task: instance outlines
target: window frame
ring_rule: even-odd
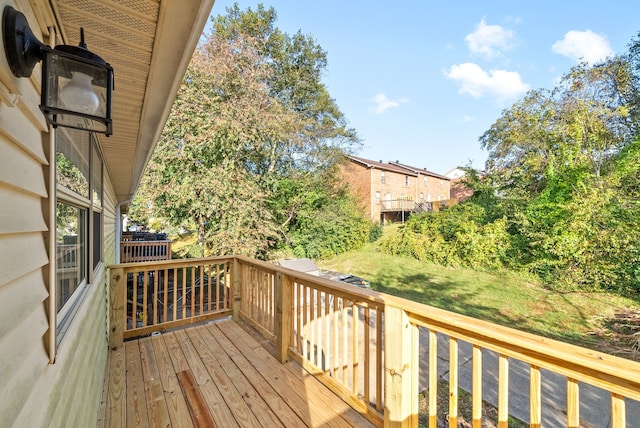
[[[96,136],[85,131],[77,131],[71,132],[65,129],[56,129],[51,131],[52,176],[55,192],[50,201],[52,205],[52,247],[56,256],[49,258],[52,265],[49,291],[53,302],[50,308],[54,312],[50,324],[56,328],[49,328],[53,336],[49,342],[53,348],[49,360],[54,363],[57,350],[65,336],[94,281],[95,273],[101,268],[104,261],[103,235],[104,221],[104,161]],[[73,256],[82,258],[76,262],[84,266],[77,269],[80,273],[72,292],[59,308],[61,297],[61,281],[67,280],[58,265],[59,261],[57,255],[58,247],[61,243],[58,228],[59,203],[78,209],[77,241],[83,240],[78,244],[84,248]],[[64,185],[59,175],[58,162],[58,153],[62,153],[71,164],[80,171],[86,166],[86,196]],[[77,151],[78,159],[84,159],[85,164],[77,165],[73,160],[74,155],[68,156],[73,151]],[[86,137],[86,153],[77,150],[84,142]]]

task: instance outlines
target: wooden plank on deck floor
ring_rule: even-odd
[[[151,337],[154,352],[160,378],[163,386],[165,398],[173,428],[189,428],[193,426],[185,399],[181,389],[166,346],[163,335]]]
[[[152,426],[159,427],[165,427],[170,426],[171,422],[161,380],[159,374],[152,345],[149,336],[138,340],[140,351],[140,359],[142,367],[142,371],[145,382],[145,389],[149,422]]]
[[[110,360],[110,374],[108,390],[107,420],[109,427],[126,427],[126,421],[125,417],[126,413],[126,391],[125,348],[122,346],[111,351]]]
[[[97,425],[97,428],[103,428],[108,427],[107,413],[108,397],[108,389],[110,378],[110,372],[111,352],[109,349],[105,366],[102,392]]]
[[[190,339],[195,351],[199,357],[200,362],[209,375],[220,392],[222,397],[233,414],[240,426],[260,428],[261,425],[249,407],[243,399],[234,382],[230,379],[225,370],[215,359],[199,334],[193,329],[188,329],[185,332]]]
[[[285,426],[292,427],[305,425],[302,420],[280,396],[273,388],[255,368],[216,327],[208,326],[200,330],[205,340],[213,350],[217,360],[221,361],[225,361],[224,365],[227,366],[226,360],[230,359],[229,367],[233,367],[240,372],[254,389],[258,397],[263,400]],[[251,404],[252,410],[257,414],[256,408]],[[212,341],[218,346],[211,346]]]
[[[177,369],[178,364],[174,363],[174,367],[179,371],[190,369],[194,376],[204,397],[210,412],[217,426],[224,427],[237,427],[239,426],[230,410],[227,406],[219,391],[214,385],[212,380],[203,366],[189,339],[183,330],[179,330],[166,335],[165,339],[172,349],[176,349],[176,359],[184,368]],[[172,361],[175,353],[171,352]]]
[[[230,384],[234,386],[235,394],[228,397],[245,402],[249,411],[254,415],[258,423],[262,426],[275,427],[296,426],[296,424],[283,424],[266,403],[247,378],[247,374],[243,373],[228,356],[214,337],[209,332],[204,325],[190,330],[189,329],[188,333],[202,358],[203,362],[214,378],[214,374],[210,372],[220,369],[229,380]],[[297,425],[299,426],[301,422],[298,418]]]
[[[366,426],[373,427],[377,425],[368,420],[356,410],[322,383],[312,374],[306,370],[296,362],[290,361],[283,365],[296,376],[301,378],[306,390],[308,394],[312,394],[323,400],[327,406],[330,406],[342,416],[350,425],[359,427]],[[265,350],[256,350],[257,353],[269,352]],[[382,418],[380,420],[380,427],[383,423]]]
[[[298,408],[293,409],[304,419],[303,414],[309,421],[309,425],[313,426],[327,424],[338,427],[349,427],[353,425],[345,420],[337,408],[346,405],[340,398],[332,394],[335,400],[330,402],[325,401],[314,393],[307,390],[302,380],[292,373],[263,348],[238,325],[232,322],[218,323],[217,325],[234,344],[267,380],[274,383],[274,386],[284,399],[290,394],[279,388],[285,385],[297,395],[302,404],[297,404]],[[362,422],[365,426],[370,423],[363,418]]]
[[[140,350],[137,341],[124,342],[126,362],[126,400],[127,404],[126,409],[126,413],[127,427],[144,427],[149,426],[144,381],[140,356]]]
[[[215,425],[204,399],[190,370],[187,370],[176,373],[177,378],[182,391],[185,397],[191,419],[195,427],[204,428],[214,427]]]
[[[158,427],[169,427],[171,423],[166,403],[164,397],[164,393],[160,379],[156,379],[145,383],[145,390],[147,402],[147,407],[149,414],[149,422],[151,426]]]

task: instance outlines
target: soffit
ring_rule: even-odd
[[[51,0],[65,43],[76,46],[79,42],[80,27],[84,27],[85,39],[89,50],[99,55],[114,68],[114,90],[112,103],[113,135],[109,137],[98,135],[105,160],[105,166],[113,184],[118,202],[123,202],[132,197],[169,113],[171,105],[190,59],[209,15],[214,0],[182,0],[178,1],[140,0]]]

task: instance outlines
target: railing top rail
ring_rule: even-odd
[[[114,264],[106,266],[111,269],[120,268],[137,270],[154,269],[161,269],[167,267],[175,268],[184,267],[188,267],[196,265],[204,265],[214,263],[221,263],[227,261],[233,260],[234,256],[217,256],[215,257],[196,258],[178,259],[144,262],[137,262]]]
[[[384,301],[383,294],[369,289],[362,288],[298,271],[243,256],[235,256],[243,264],[255,267],[273,274],[284,273],[294,281],[307,285],[311,285],[318,290],[330,293],[340,297],[346,297],[359,303],[367,303],[372,306],[376,306],[383,309],[384,305]]]
[[[171,243],[172,241],[168,239],[164,239],[166,240],[121,240],[120,243],[126,245],[140,245],[158,243]]]
[[[503,354],[541,367],[550,369],[562,374],[635,399],[640,401],[640,363],[619,357],[503,326],[389,295],[384,295],[385,304],[402,309],[408,313],[412,322],[487,348]]]

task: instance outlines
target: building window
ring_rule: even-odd
[[[386,171],[381,171],[381,183],[386,183],[385,172]]]
[[[443,189],[444,187],[444,181],[442,180],[440,180],[440,188]]]
[[[420,195],[420,199],[421,201],[424,200],[424,193],[421,192]]]
[[[57,275],[56,308],[59,313],[77,290],[86,282],[86,238],[87,232],[86,227],[87,223],[86,210],[63,202],[57,202],[56,207],[56,269]]]
[[[427,201],[430,202],[431,202],[431,194],[427,194]]]
[[[381,198],[381,193],[378,191],[377,190],[375,195],[376,199],[376,204],[380,204]]]
[[[102,248],[103,173],[103,162],[93,135],[87,132],[68,128],[59,128],[55,131],[56,149],[56,231],[55,235],[56,249],[56,259],[55,297],[57,316],[56,343],[59,343],[75,314],[92,278],[93,271],[103,259]]]
[[[405,186],[407,186],[408,188],[409,184],[409,176],[405,176]]]
[[[423,181],[424,181],[424,185],[426,186],[428,182],[427,176],[424,176]]]

